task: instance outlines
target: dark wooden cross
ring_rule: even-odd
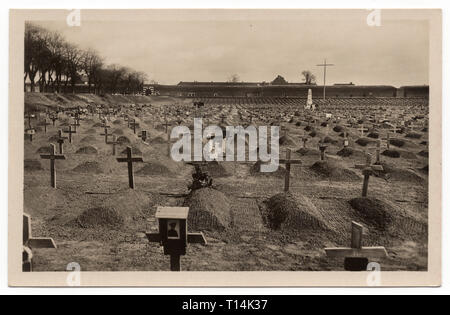
[[[39,156],[43,159],[49,159],[50,161],[50,181],[51,187],[56,188],[56,175],[55,164],[55,160],[64,160],[67,158],[63,155],[56,155],[55,150],[55,146],[54,144],[50,144],[50,154],[46,155],[41,155]]]
[[[165,121],[165,122],[161,125],[165,127],[165,131],[167,135],[168,132],[168,127],[172,126],[171,125],[167,120],[166,118]]]
[[[72,130],[72,126],[69,126],[69,130],[65,130],[62,132],[70,134],[69,135],[69,143],[72,143],[72,134],[77,133],[76,130]]]
[[[303,144],[303,148],[306,148],[306,144],[308,140],[308,137],[305,135],[303,135],[302,139],[301,137]]]
[[[108,144],[108,136],[112,135],[108,133],[108,129],[106,126],[104,129],[104,133],[100,134],[100,135],[105,137],[105,144]]]
[[[127,157],[125,158],[117,158],[117,161],[120,162],[126,162],[128,165],[129,188],[133,189],[135,188],[134,181],[133,166],[133,162],[143,162],[143,160],[141,157],[135,158],[132,157],[132,149],[129,145],[126,150],[127,152]]]
[[[361,137],[364,137],[364,133],[370,130],[367,129],[369,128],[364,128],[364,125],[360,125],[362,126],[358,129],[361,133]]]
[[[111,144],[113,146],[112,155],[115,156],[116,154],[116,145],[120,144],[120,142],[117,142],[116,136],[114,135],[112,135],[112,141],[109,141],[108,144]]]
[[[382,140],[386,140],[387,142],[387,148],[389,151],[390,147],[390,143],[391,137],[390,139],[390,134],[388,131],[387,134],[386,138],[382,138]]]
[[[141,134],[139,136],[142,140],[143,141],[145,142],[147,139],[147,132],[146,130],[142,130]]]
[[[371,155],[367,153],[366,156],[366,163],[364,164],[355,165],[356,169],[361,169],[364,176],[363,188],[362,193],[362,197],[367,197],[369,182],[370,176],[374,174],[372,173],[375,171],[384,171],[383,166],[379,165],[372,165],[372,159]]]
[[[380,164],[381,162],[381,140],[379,140],[377,141],[376,156],[376,164]]]
[[[56,249],[57,247],[53,239],[51,238],[40,238],[32,236],[31,217],[27,214],[23,213],[23,255],[22,259],[23,263],[22,268],[23,272],[32,272],[32,260],[33,256],[32,251],[33,249],[46,248]]]
[[[58,130],[58,137],[57,141],[59,145],[59,154],[63,154],[63,148],[64,140],[68,139],[68,137],[64,137],[62,134],[62,130]]]
[[[51,125],[50,124],[49,121],[48,123],[46,117],[43,122],[40,124],[44,126],[44,132],[47,133],[47,126]]]
[[[345,258],[344,267],[346,271],[367,271],[367,269],[369,262],[368,258],[384,258],[388,257],[388,253],[384,247],[362,247],[363,231],[363,226],[356,222],[352,222],[352,226],[351,245],[349,248],[325,248],[326,255],[330,258]]]
[[[57,115],[52,115],[50,119],[51,119],[54,127],[55,127],[55,123],[58,119]]]
[[[77,126],[80,126],[80,121],[84,120],[81,118],[80,119],[79,113],[77,113],[75,119],[75,123],[76,121]]]
[[[33,136],[36,132],[34,128],[30,127],[26,129],[25,130],[25,134],[29,136],[30,143],[31,142],[33,141]]]
[[[130,126],[133,130],[134,134],[136,134],[136,128],[139,124],[134,120],[130,123]]]
[[[28,121],[28,125],[31,129],[31,119],[36,117],[35,116],[34,114],[27,113],[25,116],[26,119],[27,117]]]
[[[324,161],[325,159],[325,152],[327,148],[327,146],[324,142],[324,140],[323,137],[319,143],[319,148],[321,155],[321,161]]]
[[[280,159],[279,163],[281,164],[285,164],[286,165],[285,182],[285,186],[284,190],[285,192],[289,192],[290,186],[290,180],[291,164],[302,164],[302,161],[300,160],[292,160],[291,157],[291,150],[289,149],[287,149],[286,154],[286,159]]]

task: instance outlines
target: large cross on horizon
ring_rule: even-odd
[[[319,64],[316,66],[323,67],[324,69],[324,78],[323,95],[323,99],[326,100],[326,79],[327,67],[330,66],[336,66],[333,64],[328,64],[326,59],[325,59],[323,64]]]

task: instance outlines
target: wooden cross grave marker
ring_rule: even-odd
[[[44,132],[47,133],[47,126],[51,125],[50,124],[47,120],[46,117],[41,124],[43,127],[44,125]]]
[[[305,135],[303,135],[301,139],[302,139],[303,144],[303,148],[306,148],[306,142],[308,141],[308,137]]]
[[[31,127],[31,119],[35,118],[35,115],[33,114],[27,113],[25,116],[25,118],[29,119],[28,120],[28,125],[30,129]]]
[[[344,267],[346,271],[366,271],[368,266],[369,262],[368,258],[384,258],[388,257],[388,253],[384,247],[362,247],[363,231],[363,227],[360,223],[352,222],[351,248],[325,248],[326,255],[330,258],[345,258]]]
[[[364,128],[364,125],[361,125],[359,129],[357,130],[361,132],[361,137],[364,137],[364,133],[370,130],[368,128]]]
[[[69,135],[69,143],[72,143],[72,134],[77,133],[76,130],[72,130],[72,126],[69,126],[69,130],[65,130],[62,132],[70,134]]]
[[[319,148],[321,155],[321,161],[324,161],[325,159],[325,152],[327,148],[327,146],[324,142],[324,138],[321,138],[321,139],[319,143]]]
[[[56,155],[55,150],[55,146],[54,144],[50,144],[50,154],[46,155],[41,155],[39,156],[43,159],[49,159],[50,161],[50,181],[51,187],[56,188],[56,175],[55,164],[55,160],[64,160],[67,158],[63,155]]]
[[[55,123],[58,119],[57,115],[53,115],[49,118],[52,120],[53,127],[55,127]]]
[[[390,140],[391,142],[390,134],[388,131],[387,134],[386,138],[382,138],[382,140],[386,140],[387,149],[389,150],[390,148]]]
[[[112,141],[110,141],[106,144],[111,144],[113,147],[112,151],[112,155],[115,156],[116,154],[116,145],[118,145],[121,143],[117,141],[116,136],[117,135],[112,135]]]
[[[145,142],[147,139],[147,132],[146,130],[142,130],[140,135],[137,137],[140,137],[142,140],[143,141]]]
[[[108,127],[105,126],[104,131],[105,132],[100,134],[100,135],[105,137],[105,144],[108,144],[108,136],[112,135],[108,133]]]
[[[376,154],[376,163],[374,164],[380,164],[381,162],[381,140],[379,140],[377,141]]]
[[[23,245],[22,268],[22,272],[32,272],[32,260],[33,256],[32,251],[34,249],[44,248],[57,249],[57,246],[52,238],[40,238],[32,236],[31,219],[30,215],[23,213]]]
[[[289,149],[287,149],[286,154],[286,159],[283,159],[279,160],[280,165],[281,164],[285,164],[286,165],[285,182],[285,186],[284,190],[285,192],[289,192],[290,186],[290,180],[291,164],[298,164],[298,165],[302,164],[302,161],[300,160],[292,160],[291,157],[291,150]]]
[[[68,139],[68,137],[64,137],[62,134],[62,130],[58,130],[58,137],[57,142],[59,146],[59,154],[63,154],[63,148],[64,140]]]
[[[126,162],[128,165],[129,188],[133,189],[135,188],[134,181],[133,166],[133,162],[144,162],[142,158],[141,157],[135,158],[132,157],[132,149],[129,145],[126,149],[127,153],[127,157],[125,158],[117,158],[117,161],[120,162]]]
[[[134,119],[129,125],[130,125],[131,129],[133,129],[134,134],[136,134],[136,127],[139,126],[139,122],[138,124]]]
[[[170,255],[170,270],[174,272],[180,272],[181,268],[180,257],[186,255],[188,244],[200,244],[205,246],[207,245],[207,241],[203,233],[188,233],[188,220],[189,208],[185,207],[158,207],[155,215],[158,220],[159,228],[159,233],[146,233],[149,242],[154,243],[159,243],[164,249],[164,255]]]
[[[74,123],[70,124],[70,126],[74,126],[74,130],[76,134],[77,131],[77,127],[81,125],[76,121]]]
[[[29,136],[30,143],[31,142],[33,141],[33,136],[36,132],[36,130],[34,128],[30,127],[26,129],[25,130],[25,134]]]
[[[372,165],[372,158],[371,156],[368,152],[366,155],[366,163],[364,164],[355,165],[356,169],[361,169],[364,176],[363,188],[362,193],[362,197],[367,197],[369,183],[369,179],[371,175],[373,175],[374,170],[375,171],[382,171],[384,170],[383,166],[379,165]]]

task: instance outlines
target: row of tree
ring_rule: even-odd
[[[60,33],[51,31],[32,23],[26,23],[25,30],[24,83],[29,83],[32,92],[36,91],[36,86],[39,86],[39,92],[70,92],[75,93],[80,85],[87,85],[87,93],[103,94],[108,93],[133,94],[142,93],[144,84],[147,78],[145,73],[136,71],[132,69],[114,64],[106,65],[102,57],[93,49],[83,50],[73,44],[66,41]]]
[[[314,74],[310,71],[306,70],[302,72],[302,76],[304,84],[309,85],[315,85],[316,83],[316,78]],[[287,85],[288,83],[285,79],[285,78],[279,75],[271,82],[271,84],[278,85]],[[238,74],[233,74],[228,78],[227,82],[232,83],[234,83],[241,82]]]

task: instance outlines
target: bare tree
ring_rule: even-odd
[[[232,83],[236,83],[240,82],[240,78],[238,74],[233,74],[228,78],[228,82]]]
[[[302,72],[303,79],[306,85],[311,85],[316,83],[316,78],[314,74],[312,74],[312,72],[308,70],[306,70]]]
[[[83,53],[81,59],[81,67],[88,79],[88,93],[91,93],[91,89],[92,85],[95,80],[95,76],[97,75],[103,64],[103,62],[101,58],[96,51],[90,49],[84,52]]]

